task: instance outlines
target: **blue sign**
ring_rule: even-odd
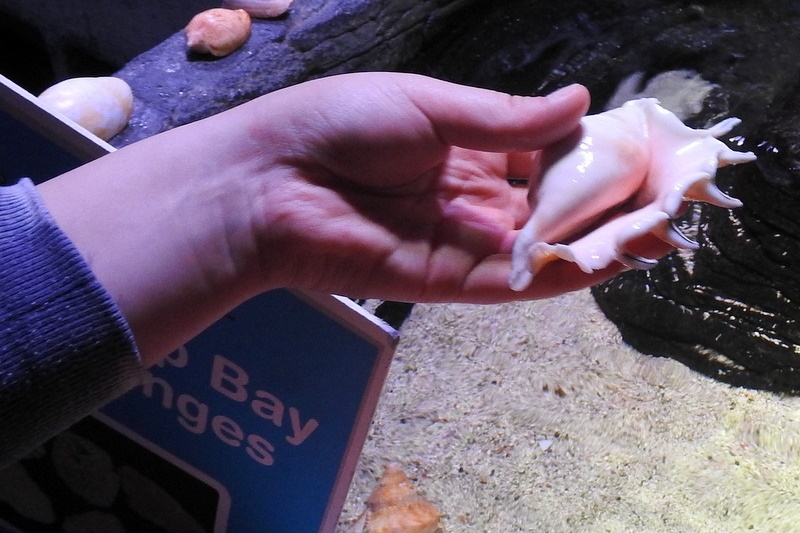
[[[102,531],[286,533],[334,531],[394,350],[398,332],[348,300],[332,296],[274,290],[244,303],[149,371],[141,385],[0,472],[0,531]],[[23,146],[13,155],[0,152],[0,180],[28,175],[41,182],[111,148],[46,113],[31,96],[0,76],[0,131]],[[30,161],[50,162],[51,166],[41,169]]]
[[[387,364],[387,342],[377,343],[346,327],[334,317],[322,313],[292,293],[280,290],[262,295],[242,305],[170,357],[159,367],[153,368],[144,384],[102,410],[103,414],[170,455],[174,455],[226,491],[221,503],[229,504],[227,530],[238,532],[308,532],[321,530],[328,516],[331,497],[337,490],[337,482],[351,477],[342,472],[349,453],[357,457],[364,439],[353,430],[368,423],[376,401],[375,385],[383,382]]]
[[[0,485],[14,488],[11,495],[0,494],[0,521],[11,531],[61,531],[74,520],[89,521],[82,531],[106,531],[102,524],[115,523],[125,530],[177,532],[293,533],[334,530],[391,359],[396,333],[346,302],[330,296],[308,296],[277,289],[246,302],[148,372],[142,384],[102,409],[96,416],[82,421],[0,474]],[[12,501],[19,494],[24,506]]]

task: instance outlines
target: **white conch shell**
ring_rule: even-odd
[[[216,57],[225,57],[243,45],[249,37],[251,32],[251,19],[249,14],[241,9],[212,8],[201,12],[194,16],[187,25],[184,30],[187,41],[187,48],[193,52],[210,54]]]
[[[739,119],[729,118],[708,129],[692,129],[650,97],[627,102],[619,108],[582,118],[580,129],[572,136],[543,151],[540,155],[539,176],[533,176],[529,198],[533,214],[516,238],[512,252],[512,268],[508,285],[515,290],[525,290],[539,270],[548,262],[559,258],[574,262],[587,273],[604,268],[616,260],[631,268],[648,268],[657,264],[654,260],[638,257],[626,251],[626,244],[649,232],[678,248],[693,248],[698,246],[671,224],[685,201],[701,201],[725,208],[739,207],[742,203],[716,188],[714,180],[718,167],[755,160],[753,153],[736,152],[717,139],[739,124]],[[609,209],[624,205],[627,213],[612,220],[599,220]]]
[[[133,105],[133,96],[131,88],[124,80],[114,77],[79,77],[65,80],[50,87],[40,94],[38,99],[44,106],[65,116],[104,140],[109,140],[126,126],[131,116]]]
[[[278,17],[286,13],[294,0],[223,0],[223,6],[230,9],[243,9],[251,16],[255,18],[273,18]]]

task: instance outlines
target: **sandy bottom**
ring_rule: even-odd
[[[440,507],[445,532],[730,532],[747,531],[792,532],[800,530],[800,399],[729,387],[695,373],[675,361],[642,355],[623,344],[617,331],[596,306],[587,290],[551,300],[492,306],[456,305],[417,305],[401,331],[400,341],[342,516],[342,532],[364,510],[364,502],[389,461],[399,463],[425,498]]]

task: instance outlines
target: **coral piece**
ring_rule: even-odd
[[[216,57],[225,57],[243,45],[249,37],[251,32],[251,17],[244,9],[235,9],[213,8],[199,13],[192,18],[184,30],[187,40],[187,47],[190,51],[205,54],[210,54]]]
[[[645,71],[639,71],[624,78],[617,87],[614,93],[605,104],[606,110],[618,107],[631,100],[642,98],[657,98],[661,106],[666,108],[682,120],[698,115],[702,110],[707,97],[720,86],[704,79],[698,72],[683,69],[662,71],[651,78],[647,79]]]
[[[47,108],[63,115],[102,139],[108,140],[125,128],[131,116],[133,105],[133,95],[130,86],[122,79],[114,77],[79,77],[65,80],[50,87],[39,95],[39,101]]]
[[[409,479],[397,464],[389,464],[376,488],[367,500],[367,516],[364,533],[441,533],[440,514],[436,507],[419,496]]]
[[[232,9],[242,9],[249,13],[253,18],[273,18],[278,17],[286,13],[294,0],[224,0],[223,6]]]
[[[739,207],[742,203],[716,188],[714,178],[719,167],[755,160],[755,154],[733,151],[718,139],[741,122],[735,118],[729,118],[707,129],[693,129],[686,126],[672,113],[661,107],[655,98],[631,100],[619,108],[582,118],[581,126],[574,135],[542,151],[537,164],[538,174],[531,177],[529,200],[533,214],[518,235],[513,246],[509,286],[515,290],[524,290],[545,263],[558,259],[573,261],[586,273],[604,268],[616,260],[630,268],[645,269],[655,266],[656,260],[636,256],[627,249],[628,243],[650,232],[676,248],[692,249],[698,246],[672,224],[686,201],[700,201],[727,208]],[[610,220],[602,220],[605,211],[620,206],[625,214]]]

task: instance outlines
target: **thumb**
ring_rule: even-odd
[[[518,96],[430,79],[423,79],[419,85],[413,84],[406,86],[407,96],[428,118],[442,140],[448,144],[476,150],[498,152],[522,152],[540,149],[564,137],[573,131],[588,109],[590,100],[589,92],[584,86],[576,84],[568,86],[546,96]]]

